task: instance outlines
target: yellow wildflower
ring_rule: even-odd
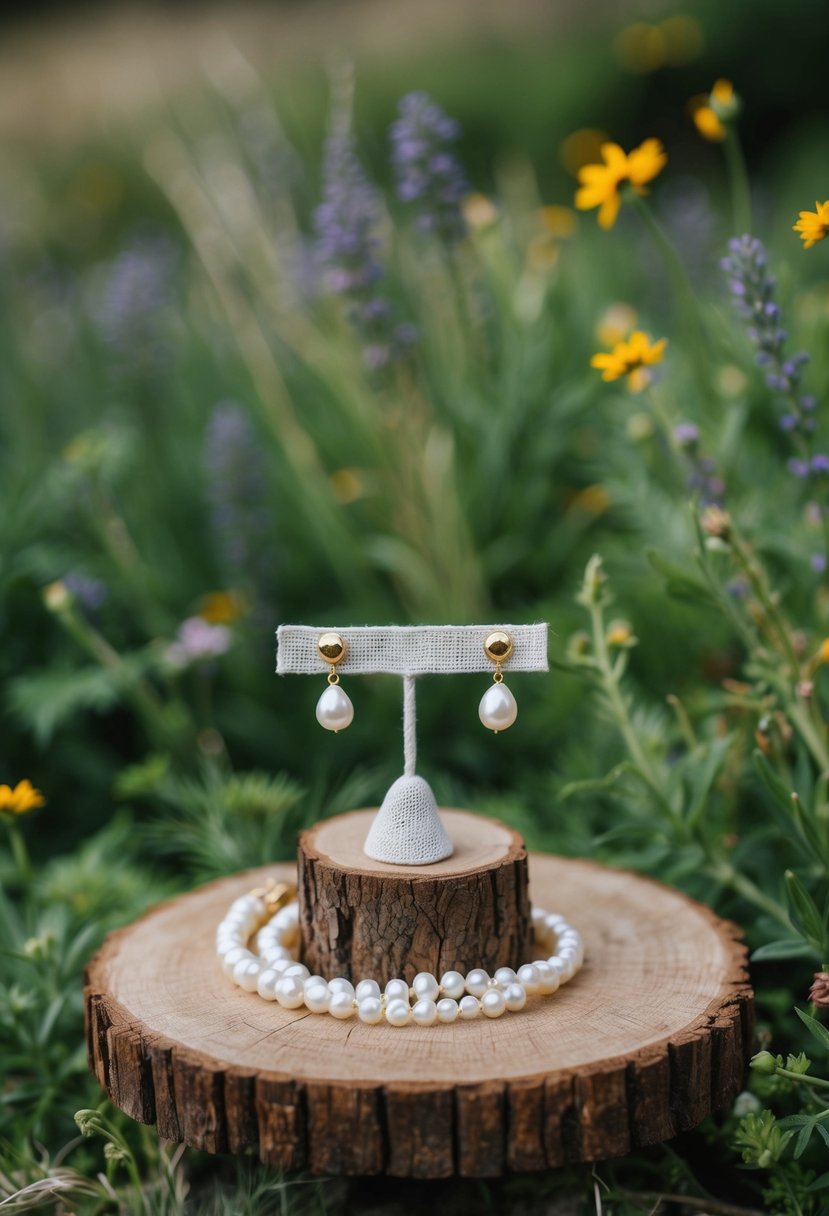
[[[22,815],[45,804],[45,799],[39,790],[34,788],[29,779],[23,779],[13,789],[7,784],[0,784],[0,812],[8,812],[14,815]]]
[[[498,211],[492,200],[482,193],[472,193],[465,196],[462,200],[461,205],[463,216],[469,228],[475,231],[486,229],[495,224],[499,217]]]
[[[637,640],[633,634],[630,624],[622,620],[616,620],[611,622],[608,628],[606,636],[606,643],[609,647],[624,648],[630,648],[637,644]]]
[[[638,195],[646,195],[645,185],[659,174],[667,161],[667,156],[660,140],[653,138],[644,141],[639,147],[626,154],[618,144],[610,142],[603,145],[601,151],[604,164],[585,164],[578,172],[580,187],[575,194],[575,207],[584,210],[599,207],[598,223],[602,228],[609,229],[615,222],[621,202],[620,186],[627,185]]]
[[[597,483],[585,486],[574,494],[569,504],[570,509],[582,512],[595,517],[602,515],[608,510],[611,504],[610,496],[603,485]]]
[[[56,580],[42,589],[42,595],[45,606],[50,612],[59,613],[70,606],[72,598],[68,588],[62,580]]]
[[[726,79],[719,79],[715,83],[710,93],[691,99],[691,114],[698,131],[705,139],[715,142],[722,142],[727,136],[727,124],[737,116],[739,109],[739,100],[735,94],[733,84]]]
[[[654,72],[665,65],[667,48],[664,36],[658,26],[645,22],[636,22],[621,30],[614,41],[614,50],[623,67],[632,72],[642,74]]]
[[[339,503],[347,505],[356,501],[365,495],[364,477],[359,469],[351,468],[342,468],[332,473],[329,479],[334,496]]]
[[[627,375],[629,388],[633,391],[641,391],[650,381],[649,367],[661,361],[667,342],[664,338],[652,344],[647,334],[638,330],[633,332],[628,340],[617,343],[611,352],[600,352],[591,357],[591,366],[602,371],[602,380],[613,381]]]
[[[829,200],[822,203],[816,201],[815,212],[801,211],[799,220],[793,227],[794,231],[798,232],[804,243],[804,249],[810,248],[819,241],[823,240],[829,233]]]
[[[199,603],[198,616],[209,623],[225,625],[232,623],[246,613],[247,607],[244,595],[236,590],[211,592],[202,597]]]
[[[538,218],[543,229],[553,237],[559,239],[568,239],[575,234],[578,222],[578,217],[569,207],[558,205],[545,205],[538,210]]]
[[[817,652],[816,659],[818,664],[829,662],[829,638],[824,638],[819,647]]]

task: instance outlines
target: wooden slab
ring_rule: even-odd
[[[532,997],[522,1013],[431,1028],[374,1026],[284,1009],[238,989],[224,976],[214,955],[214,929],[232,899],[271,876],[293,878],[294,866],[280,865],[236,875],[159,906],[108,939],[88,968],[86,998],[90,1066],[115,1103],[137,1120],[157,1123],[160,1134],[210,1152],[237,1152],[256,1145],[263,1161],[281,1168],[350,1174],[386,1173],[409,1177],[484,1176],[620,1155],[635,1147],[671,1137],[732,1100],[741,1087],[752,1038],[752,1002],[744,948],[734,927],[679,893],[646,878],[585,861],[530,855],[532,898],[549,911],[561,911],[583,932],[588,958],[580,975],[553,997]]]

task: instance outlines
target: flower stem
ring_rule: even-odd
[[[749,182],[746,166],[739,138],[733,125],[729,123],[724,148],[731,189],[734,236],[751,233],[752,228],[751,203]]]
[[[713,392],[705,346],[705,335],[703,330],[698,302],[682,262],[674,246],[646,203],[639,197],[633,194],[632,199],[661,254],[676,295],[679,308],[687,330],[698,387],[705,399],[710,398]]]
[[[22,834],[17,824],[12,822],[8,827],[9,837],[12,855],[20,881],[20,885],[25,887],[31,884],[33,878],[33,874],[30,857]]]
[[[710,871],[713,877],[755,906],[765,912],[791,932],[791,921],[786,910],[775,900],[766,894],[750,879],[739,871],[727,861],[723,861],[711,864]]]
[[[673,817],[660,785],[657,775],[639,740],[630,718],[625,700],[620,690],[618,678],[613,669],[606,643],[602,603],[594,602],[589,605],[594,652],[597,668],[601,676],[603,688],[624,743],[634,764],[662,807]]]
[[[776,1075],[782,1076],[795,1082],[818,1088],[829,1088],[829,1080],[793,1071],[779,1065],[775,1071]]]

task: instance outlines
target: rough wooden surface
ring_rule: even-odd
[[[390,866],[366,857],[362,848],[375,811],[356,811],[321,823],[300,835],[298,881],[303,958],[313,973],[359,979],[369,976],[382,983],[399,976],[411,981],[420,970],[440,974],[451,969],[465,972],[479,965],[492,972],[499,966],[512,965],[517,958],[528,960],[532,950],[527,855],[521,836],[499,823],[462,811],[446,810],[440,812],[455,847],[451,858],[425,866]]]
[[[294,868],[285,864],[234,876],[157,907],[131,926],[110,936],[88,969],[86,1000],[89,1055],[92,1068],[116,1104],[137,1120],[156,1124],[161,1135],[212,1152],[238,1152],[255,1145],[263,1161],[282,1168],[349,1174],[384,1173],[410,1177],[490,1176],[624,1154],[631,1148],[669,1138],[732,1100],[741,1087],[752,1036],[752,1003],[743,948],[736,929],[682,895],[651,880],[584,861],[530,855],[532,898],[549,910],[559,910],[584,932],[588,957],[581,974],[552,998],[532,997],[522,1013],[431,1028],[372,1026],[282,1008],[239,990],[224,976],[213,953],[214,928],[232,899],[270,876],[291,877]]]

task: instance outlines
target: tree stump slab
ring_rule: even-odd
[[[375,1026],[280,1007],[237,989],[223,973],[214,952],[215,927],[233,899],[272,876],[293,881],[296,867],[283,864],[238,874],[158,906],[135,923],[110,935],[87,970],[86,1005],[89,1064],[116,1105],[138,1121],[156,1124],[160,1136],[211,1152],[257,1151],[264,1162],[280,1168],[344,1174],[387,1174],[405,1177],[492,1176],[618,1156],[695,1126],[707,1113],[730,1104],[742,1086],[752,1038],[752,995],[739,931],[703,906],[653,880],[586,861],[530,854],[531,897],[548,911],[561,911],[584,934],[587,961],[575,979],[552,997],[531,997],[522,1013],[428,1028]],[[442,813],[452,835],[451,813]]]
[[[534,958],[526,849],[520,835],[499,822],[462,811],[443,810],[442,817],[450,830],[455,852],[442,862],[423,865],[390,865],[365,856],[363,846],[374,812],[361,810],[325,821],[300,834],[298,854],[298,892],[303,960],[313,974],[353,979],[373,978],[383,985],[391,978],[404,978],[410,983],[421,970],[439,976],[452,969],[464,973],[481,966],[491,974],[499,967]]]

